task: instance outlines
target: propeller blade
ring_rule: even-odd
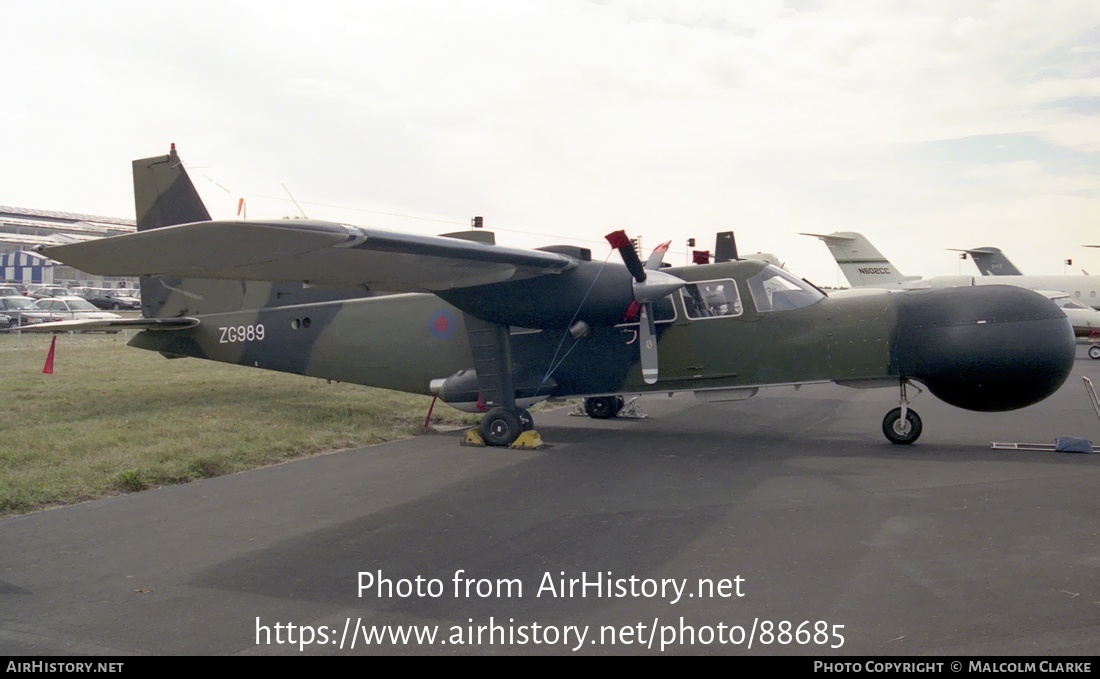
[[[653,317],[653,304],[647,302],[641,306],[639,321],[639,343],[640,359],[643,379],[646,384],[656,384],[658,377],[658,357],[655,328]]]
[[[619,230],[611,233],[605,236],[611,246],[619,251],[624,263],[637,282],[644,282],[647,276],[645,268],[642,263],[638,254],[629,238],[623,230]]]
[[[605,236],[612,247],[618,249],[625,264],[635,280],[632,286],[634,299],[629,306],[624,320],[629,321],[637,312],[639,322],[638,337],[640,362],[643,380],[648,384],[655,384],[658,379],[658,358],[657,341],[654,317],[654,302],[667,296],[686,285],[684,280],[659,270],[671,241],[657,246],[644,266],[625,231],[617,231]]]
[[[671,241],[667,241],[659,245],[654,249],[645,263],[644,268],[648,270],[655,270],[660,269],[663,263],[663,258],[670,246]]]

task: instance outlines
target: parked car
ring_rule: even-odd
[[[129,309],[141,309],[141,302],[138,297],[133,296],[133,291],[126,289],[94,288],[88,288],[83,296],[88,301],[100,309],[110,309],[114,310]]]
[[[43,299],[49,297],[67,296],[72,294],[68,288],[61,286],[40,286],[30,291],[29,296],[35,299]]]
[[[15,319],[10,323],[9,327],[64,320],[59,315],[43,310],[36,305],[35,300],[21,296],[12,296],[0,297],[0,313]]]
[[[15,281],[9,281],[11,280],[2,282],[0,289],[5,290],[1,296],[10,296],[10,290],[14,289],[15,293],[24,296],[29,296],[29,285]]]
[[[119,314],[101,310],[85,299],[77,296],[62,296],[64,297],[48,298],[37,300],[36,304],[42,309],[61,316],[66,320],[105,320],[122,318]]]
[[[23,293],[19,288],[13,285],[8,285],[0,285],[0,295],[5,297],[10,296],[21,296]]]

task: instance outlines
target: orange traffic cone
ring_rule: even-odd
[[[56,339],[56,335],[54,335],[51,341],[51,343],[42,372],[45,374],[53,374],[53,368],[55,352]]]

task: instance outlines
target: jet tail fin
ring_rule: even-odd
[[[905,276],[871,244],[869,240],[861,234],[853,232],[837,232],[830,234],[801,233],[823,240],[852,287],[880,285],[894,285],[919,278],[914,276]]]
[[[1006,257],[1000,249],[992,247],[983,247],[971,249],[957,249],[951,248],[950,250],[962,252],[970,256],[982,275],[1022,275],[1021,271]]]

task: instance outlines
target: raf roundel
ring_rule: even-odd
[[[456,323],[455,314],[447,309],[440,309],[431,315],[428,323],[428,327],[433,337],[437,339],[444,340],[449,338],[453,334]]]

